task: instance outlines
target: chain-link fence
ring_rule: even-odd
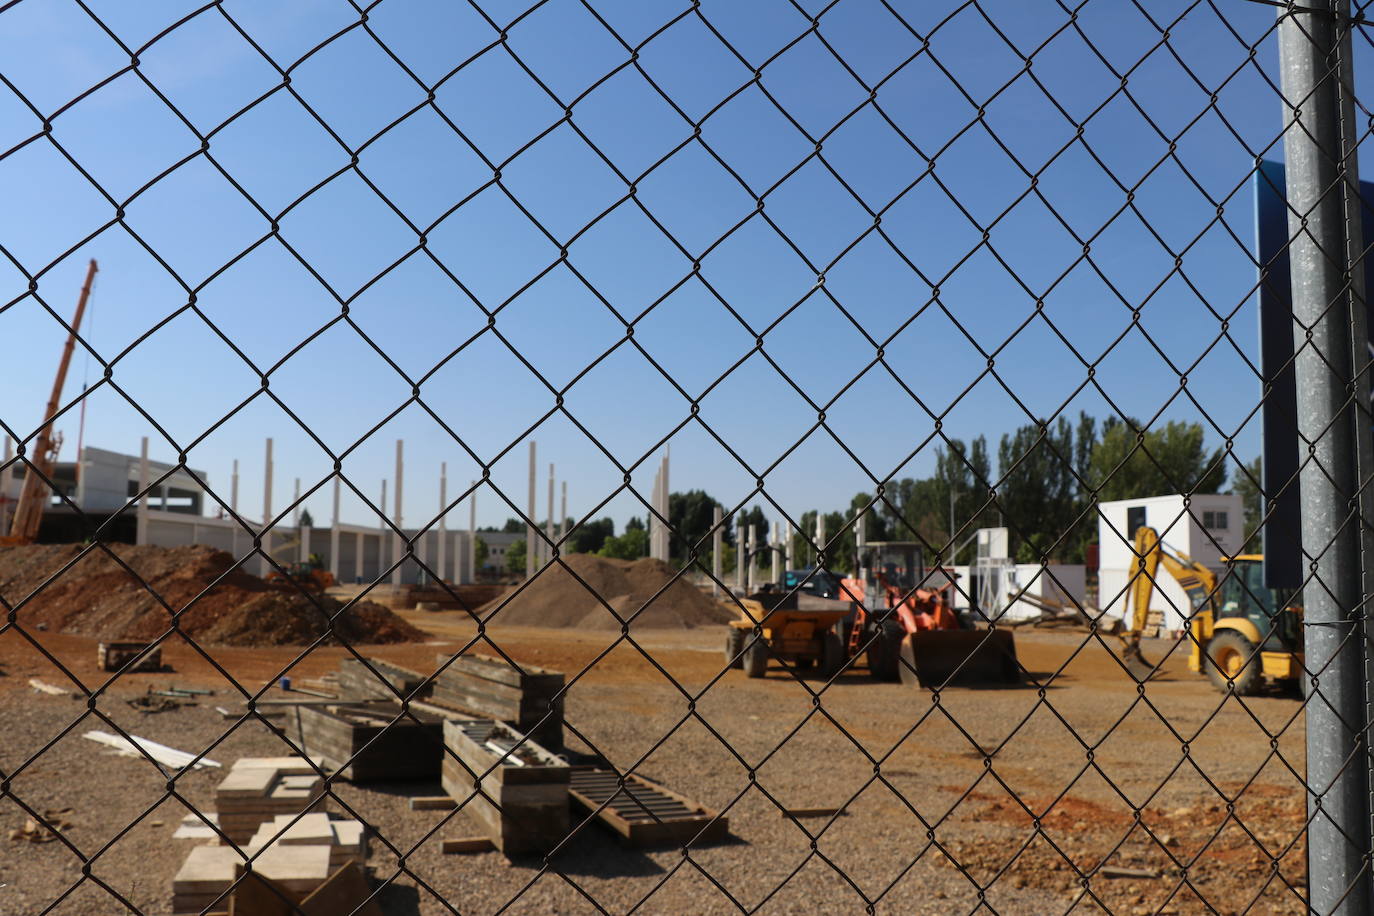
[[[125,3],[19,0],[0,5],[0,357],[6,449],[0,471],[0,689],[6,705],[0,755],[0,913],[880,912],[1367,913],[1371,807],[1367,644],[1369,393],[1360,153],[1374,119],[1358,92],[1372,44],[1360,3],[1332,2],[625,2]]]

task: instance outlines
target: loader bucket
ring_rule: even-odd
[[[945,685],[1016,684],[1022,682],[1022,670],[1018,662],[1012,633],[1008,630],[948,630],[920,631],[903,637],[901,645],[902,664],[900,673],[903,683],[928,687],[940,687]]]

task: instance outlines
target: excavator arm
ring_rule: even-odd
[[[1157,673],[1157,667],[1146,660],[1140,650],[1140,641],[1146,624],[1160,565],[1180,584],[1188,599],[1191,615],[1207,608],[1216,586],[1216,577],[1209,569],[1186,556],[1172,553],[1163,546],[1156,530],[1143,525],[1135,534],[1134,548],[1137,559],[1137,569],[1128,589],[1129,627],[1117,633],[1123,644],[1120,657],[1132,675],[1142,681]]]

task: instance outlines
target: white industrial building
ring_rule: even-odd
[[[1163,546],[1172,553],[1186,556],[1220,574],[1223,570],[1222,557],[1233,555],[1242,549],[1244,537],[1244,515],[1242,497],[1232,494],[1196,494],[1186,499],[1181,495],[1167,495],[1099,503],[1099,603],[1108,615],[1123,619],[1127,611],[1127,589],[1137,565],[1134,543],[1135,532],[1142,526],[1152,527],[1158,532]],[[1172,631],[1182,630],[1190,605],[1180,585],[1161,567],[1156,579],[1154,595],[1150,610],[1163,611],[1163,626]]]

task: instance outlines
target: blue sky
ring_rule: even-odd
[[[905,25],[877,0],[819,3],[605,0],[542,5],[384,0],[365,13],[341,0],[229,0],[152,39],[197,9],[193,2],[89,2],[105,29],[71,0],[20,0],[0,15],[0,135],[0,340],[0,420],[27,436],[38,423],[64,333],[42,303],[68,317],[88,257],[102,265],[85,338],[100,358],[77,352],[65,397],[111,376],[87,395],[86,443],[134,453],[146,434],[158,459],[183,449],[227,499],[230,461],[240,458],[243,493],[261,494],[262,438],[276,438],[277,494],[324,481],[345,449],[344,474],[374,499],[401,437],[407,441],[406,523],[436,512],[439,462],[448,462],[451,494],[481,471],[455,432],[514,501],[525,503],[526,431],[538,421],[541,502],[549,460],[570,483],[570,511],[580,515],[610,496],[630,467],[673,431],[673,489],[703,488],[730,505],[745,498],[764,469],[767,493],[789,512],[837,508],[872,482],[824,429],[791,451],[825,406],[828,426],[877,477],[929,474],[936,416],[945,436],[990,438],[1057,411],[1201,420],[1169,362],[1188,369],[1187,389],[1246,461],[1258,451],[1256,352],[1249,173],[1255,152],[1280,155],[1272,8],[1226,2],[1227,27],[1206,4],[1148,3],[1086,2],[1075,16],[1045,0],[896,3]],[[483,489],[479,521],[498,525],[511,511]],[[643,507],[623,494],[604,510],[622,520]],[[328,487],[308,503],[317,521],[330,517]],[[650,457],[632,479],[647,494],[656,462]],[[361,503],[350,498],[344,519],[367,522]],[[1085,359],[1112,403],[1089,387]],[[59,424],[73,451],[75,420]]]

